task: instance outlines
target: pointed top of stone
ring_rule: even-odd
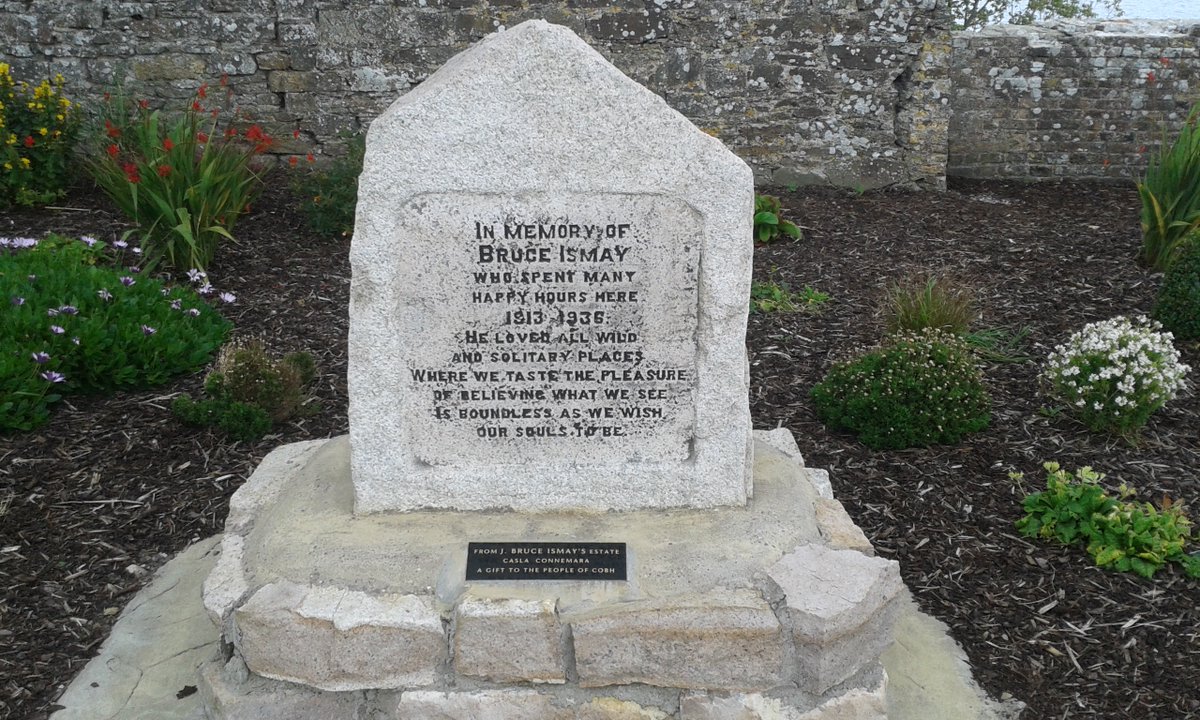
[[[751,441],[744,339],[752,256],[753,178],[746,164],[651,92],[626,76],[567,28],[535,20],[491,36],[454,58],[383,113],[369,129],[353,240],[349,364],[351,463],[358,512],[424,508],[609,509],[743,505],[750,493]]]

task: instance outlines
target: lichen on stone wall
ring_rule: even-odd
[[[188,96],[202,83],[226,74],[240,109],[275,132],[280,153],[305,153],[317,146],[335,153],[339,131],[362,129],[396,97],[415,86],[457,52],[487,34],[535,17],[569,26],[630,76],[654,90],[699,126],[716,135],[753,166],[759,182],[833,184],[864,187],[920,183],[938,186],[944,173],[945,74],[934,50],[948,44],[938,0],[371,0],[349,4],[335,0],[150,0],[104,4],[49,0],[36,3],[0,2],[0,58],[30,77],[63,72],[77,95],[97,97],[116,76],[157,105]]]
[[[1200,98],[1200,22],[1113,21],[1089,24],[1060,20],[1040,27],[1000,26],[955,35],[949,82],[953,88],[953,111],[949,135],[948,174],[969,177],[1134,179],[1143,172],[1148,154],[1183,123],[1191,106]]]

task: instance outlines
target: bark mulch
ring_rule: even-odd
[[[836,494],[884,557],[895,558],[922,609],[945,621],[969,655],[977,679],[993,696],[1010,695],[1029,704],[1024,718],[1200,718],[1200,583],[1168,568],[1151,581],[1094,568],[1084,552],[1022,539],[1014,528],[1023,495],[1043,485],[1042,461],[1054,459],[1071,468],[1087,465],[1140,489],[1146,500],[1168,496],[1200,507],[1200,406],[1195,385],[1154,417],[1136,444],[1088,432],[1065,416],[1044,412],[1037,377],[1040,362],[1054,345],[1088,321],[1150,311],[1160,278],[1133,262],[1139,239],[1136,192],[1130,187],[1080,184],[1028,185],[958,182],[946,193],[776,191],[806,237],[756,249],[756,279],[778,279],[797,289],[808,285],[832,296],[817,312],[751,315],[748,337],[752,367],[751,402],[757,427],[787,426],[796,436],[808,466],[829,469]],[[286,424],[256,444],[182,426],[168,411],[172,397],[200,389],[199,374],[147,391],[70,397],[55,409],[48,424],[32,432],[0,436],[0,718],[45,718],[63,687],[100,646],[120,609],[171,554],[222,529],[228,498],[272,447],[346,432],[346,319],[348,303],[348,239],[322,239],[309,232],[284,189],[270,190],[238,228],[239,243],[223,247],[210,273],[215,285],[239,298],[223,309],[239,336],[261,337],[273,351],[312,351],[320,365],[313,390],[322,410]],[[808,393],[836,358],[877,341],[884,331],[877,309],[888,284],[923,270],[951,274],[977,289],[982,312],[977,326],[1026,333],[1013,353],[1033,360],[985,364],[993,404],[992,425],[959,445],[895,452],[870,451],[845,434],[830,432],[816,419]],[[93,190],[80,189],[56,209],[0,214],[0,235],[89,234],[112,241],[128,226]],[[1185,362],[1200,369],[1200,346],[1182,347]],[[1008,479],[1010,470],[1027,474],[1023,485]]]

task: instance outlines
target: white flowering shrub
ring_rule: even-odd
[[[1119,316],[1108,320],[1089,324],[1050,353],[1044,376],[1049,382],[1053,391],[1089,428],[1126,434],[1144,426],[1150,415],[1171,400],[1182,386],[1189,367],[1181,363],[1170,332],[1160,332],[1161,325],[1144,317],[1130,318]]]

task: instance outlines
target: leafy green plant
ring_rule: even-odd
[[[46,204],[64,195],[72,175],[70,159],[79,126],[79,109],[63,93],[65,81],[61,74],[35,85],[13,79],[9,64],[0,62],[0,207],[14,204],[28,206]]]
[[[240,133],[230,125],[223,127],[218,122],[220,110],[206,107],[207,85],[202,85],[185,110],[170,119],[144,101],[135,104],[119,90],[109,95],[100,117],[104,128],[94,128],[86,166],[99,186],[129,218],[136,222],[146,256],[145,265],[148,270],[163,262],[176,270],[203,269],[209,265],[221,239],[233,240],[232,228],[261,188],[261,175],[253,166],[254,157],[268,149],[273,141],[255,124]]]
[[[987,361],[999,363],[1024,363],[1032,359],[1021,347],[1032,332],[1032,328],[1023,326],[1014,331],[1003,327],[991,328],[975,331],[969,331],[962,336],[964,341],[973,348],[978,356]]]
[[[1141,222],[1143,237],[1140,259],[1147,267],[1164,272],[1175,259],[1190,235],[1200,230],[1200,102],[1193,107],[1176,140],[1169,146],[1164,142],[1156,154],[1150,157],[1146,173],[1138,188],[1142,203]]]
[[[176,415],[187,424],[203,426],[216,425],[235,438],[243,440],[256,440],[269,431],[273,422],[280,422],[294,415],[302,408],[305,398],[304,389],[314,376],[315,366],[312,356],[307,353],[292,353],[277,360],[270,356],[260,341],[235,342],[223,348],[204,384],[206,398],[196,401],[185,395],[175,399],[172,408]]]
[[[875,449],[897,449],[941,443],[957,443],[963,435],[981,430],[990,423],[989,398],[983,384],[982,376],[969,349],[961,339],[944,331],[927,328],[916,333],[901,332],[891,336],[883,347],[867,352],[852,360],[835,364],[823,380],[813,388],[812,395],[818,416],[830,427],[855,432],[863,443]]]
[[[975,315],[975,294],[969,287],[953,280],[932,275],[917,275],[892,284],[887,291],[884,309],[885,322],[890,333],[903,331],[914,332],[927,328],[937,329],[958,335],[966,335]]]
[[[1191,524],[1180,505],[1165,498],[1160,509],[1149,503],[1133,501],[1136,492],[1124,485],[1119,486],[1117,497],[1111,496],[1099,482],[1105,477],[1088,467],[1081,468],[1073,475],[1052,461],[1043,464],[1048,474],[1046,490],[1028,495],[1023,502],[1025,514],[1015,525],[1025,536],[1056,540],[1063,545],[1084,545],[1098,566],[1133,572],[1149,579],[1167,563],[1178,562],[1189,577],[1200,577],[1200,556],[1186,554],[1185,548],[1191,536]]]
[[[818,312],[823,304],[830,299],[829,295],[806,285],[801,291],[793,292],[786,283],[773,280],[753,281],[750,294],[750,313],[795,312]]]
[[[1090,429],[1128,435],[1145,425],[1151,414],[1166,404],[1183,385],[1185,375],[1191,369],[1182,363],[1169,335],[1159,332],[1161,325],[1143,317],[1131,319],[1119,316],[1110,320],[1088,324],[1050,354],[1043,376],[1050,386],[1050,394],[1064,402],[1067,410],[1073,412]]]
[[[310,227],[316,233],[327,236],[349,236],[353,231],[357,199],[358,179],[362,171],[365,148],[365,134],[342,134],[346,143],[347,155],[333,160],[326,168],[311,167],[301,172],[293,184],[294,191],[299,197]]]
[[[1178,339],[1186,341],[1200,339],[1200,232],[1193,234],[1192,239],[1182,250],[1175,261],[1166,273],[1152,313],[1153,317]]]
[[[767,244],[775,240],[781,234],[797,239],[802,237],[801,229],[797,225],[782,218],[782,204],[778,197],[755,194],[754,234],[757,243]]]
[[[28,238],[0,238],[0,430],[29,430],[48,419],[50,405],[67,392],[98,392],[116,388],[139,388],[161,384],[173,376],[205,366],[231,326],[198,295],[187,287],[171,287],[156,279],[110,265],[124,251],[87,237],[77,240],[53,235],[39,242]]]

